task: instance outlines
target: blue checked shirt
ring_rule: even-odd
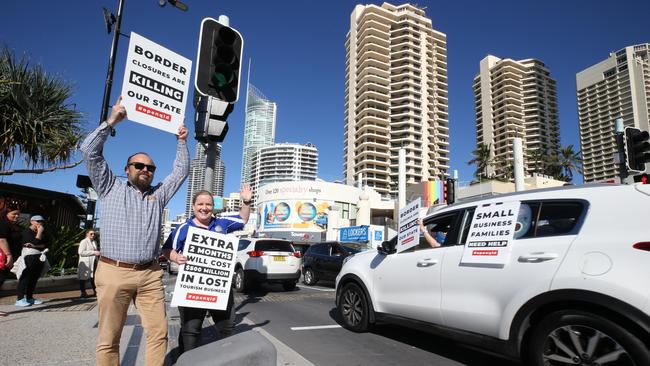
[[[98,128],[87,136],[80,147],[94,188],[99,195],[101,219],[101,255],[112,259],[132,263],[145,263],[158,258],[160,249],[161,220],[163,209],[179,188],[189,173],[189,155],[186,141],[178,140],[176,156],[172,173],[156,186],[152,186],[147,192],[142,193],[127,181],[119,180],[110,170],[102,152],[110,129],[107,123],[103,121]]]

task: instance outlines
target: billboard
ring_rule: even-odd
[[[264,203],[259,227],[263,230],[274,229],[296,229],[318,231],[323,231],[327,230],[329,208],[331,207],[331,203],[327,201],[297,200],[284,200],[280,201],[272,201]]]

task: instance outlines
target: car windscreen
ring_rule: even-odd
[[[255,242],[255,250],[259,251],[270,252],[293,252],[294,250],[290,242],[286,241],[282,241],[274,240],[275,241],[267,240],[263,240]]]
[[[343,248],[343,249],[352,254],[359,253],[361,250],[361,245],[355,244],[342,243],[341,245]]]

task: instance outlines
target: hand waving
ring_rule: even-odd
[[[240,196],[242,201],[250,201],[252,198],[252,191],[249,184],[244,183],[244,184],[241,185],[240,192]]]

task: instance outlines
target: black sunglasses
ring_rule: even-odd
[[[130,163],[127,165],[135,167],[135,169],[140,170],[144,170],[145,166],[149,172],[154,173],[156,169],[156,166],[154,165],[148,165],[143,163],[137,162],[133,163]]]

